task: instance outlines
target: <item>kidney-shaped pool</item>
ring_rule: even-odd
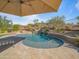
[[[56,48],[62,45],[63,45],[64,42],[60,39],[56,37],[49,35],[44,35],[40,36],[42,35],[32,34],[20,34],[16,36],[23,37],[26,39],[22,41],[24,42],[22,42],[24,45],[36,48]]]

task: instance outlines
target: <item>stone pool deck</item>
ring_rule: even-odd
[[[23,42],[20,42],[10,48],[6,50],[1,53],[0,54],[0,59],[79,59],[79,53],[78,49],[71,45],[67,43],[66,43],[62,46],[57,48],[47,49],[39,49],[31,47],[25,46],[21,43]]]

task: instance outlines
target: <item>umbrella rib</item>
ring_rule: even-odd
[[[1,8],[0,12],[1,11],[5,8],[8,3],[9,2],[5,3],[5,5]],[[7,1],[8,1],[9,0],[7,0]]]
[[[21,2],[20,5],[20,16],[22,16],[22,11]],[[22,1],[20,0],[19,0],[20,2]]]
[[[42,0],[41,1],[46,5],[47,5],[55,11],[57,11],[55,9],[46,3]]]
[[[30,1],[26,1],[24,0],[24,2],[29,2],[29,4],[26,3],[25,5],[27,5],[31,7],[33,11],[34,9],[31,4]],[[20,3],[20,15],[22,15],[22,6],[21,5],[22,3]],[[19,0],[20,2],[22,1],[20,0]],[[24,4],[25,3],[23,3],[23,4]],[[34,10],[34,12],[35,12],[35,11]]]
[[[30,4],[25,3],[27,4],[24,4],[30,6],[33,11],[36,12],[32,6],[32,5],[29,0],[28,3]],[[28,1],[26,1],[24,1],[26,2]]]

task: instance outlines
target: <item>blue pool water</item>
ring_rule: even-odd
[[[21,35],[16,35],[20,37],[25,37],[25,40],[23,40],[23,44],[27,46],[38,48],[55,48],[60,46],[64,43],[63,42],[61,39],[55,38],[57,37],[47,35],[46,37],[46,35],[42,35],[41,37],[41,35],[31,34],[19,34]]]

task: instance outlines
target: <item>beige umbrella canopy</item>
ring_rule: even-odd
[[[45,13],[50,12],[54,12],[58,10],[56,9],[58,9],[61,2],[61,0],[0,0],[0,12],[3,12],[16,15],[22,16],[36,14]]]

